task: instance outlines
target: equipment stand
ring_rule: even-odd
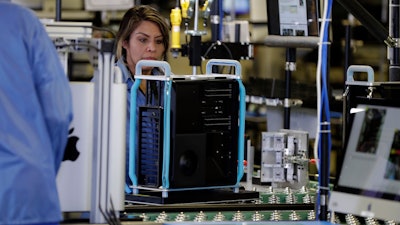
[[[290,129],[290,111],[291,103],[290,105],[291,91],[291,79],[292,71],[296,71],[296,48],[287,48],[286,51],[286,55],[285,76],[285,85],[286,91],[285,89],[284,109],[284,129]]]

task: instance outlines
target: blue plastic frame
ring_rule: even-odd
[[[233,186],[224,186],[202,187],[191,188],[169,189],[170,146],[170,132],[164,132],[170,130],[171,97],[170,97],[172,85],[171,69],[169,64],[164,61],[142,60],[137,63],[135,70],[136,71],[135,80],[131,90],[130,101],[130,105],[131,109],[135,109],[136,107],[137,91],[140,85],[142,79],[160,80],[165,82],[164,89],[164,119],[163,142],[163,153],[162,176],[162,188],[152,189],[161,191],[170,190],[174,190],[207,189],[233,187],[238,188],[244,173],[243,161],[244,159],[244,142],[245,120],[245,105],[246,91],[241,79],[241,66],[239,62],[235,60],[227,60],[211,59],[206,66],[206,75],[211,75],[212,66],[235,66],[235,75],[226,75],[227,78],[230,77],[237,80],[239,85],[239,121],[238,144],[238,162],[243,162],[238,164],[237,183]],[[136,160],[135,144],[136,140],[136,119],[130,119],[130,126],[129,149],[129,176],[133,184],[132,190],[127,184],[125,190],[128,193],[132,193],[137,194],[139,186],[136,174],[135,160]],[[164,70],[164,76],[146,76],[142,75],[142,66],[158,67]],[[136,111],[137,110],[130,110],[130,118],[137,118]],[[198,75],[190,75],[193,76],[200,76]]]

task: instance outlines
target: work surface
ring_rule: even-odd
[[[248,222],[247,221],[241,222],[233,222],[235,221],[229,222],[183,222],[185,223],[179,222],[158,223],[156,222],[135,222],[129,221],[131,222],[121,222],[121,225],[161,225],[159,224],[168,225],[184,225],[182,224],[189,225],[265,225],[281,225],[285,224],[290,225],[333,225],[335,224],[329,222],[323,221],[270,221]],[[69,225],[86,225],[89,223],[64,223],[62,224]],[[95,225],[97,224],[92,224]]]

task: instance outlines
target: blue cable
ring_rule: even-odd
[[[325,131],[330,131],[330,116],[329,100],[327,75],[328,53],[328,49],[327,47],[329,39],[328,38],[329,24],[329,20],[331,13],[332,4],[332,0],[328,0],[327,5],[327,13],[326,18],[322,18],[325,20],[325,25],[322,29],[323,41],[321,44],[321,58],[322,56],[321,65],[321,79],[322,83],[321,92],[321,112],[320,123],[325,125],[324,126]],[[328,177],[330,176],[330,169],[329,161],[330,163],[331,140],[331,134],[332,133],[328,132],[327,142],[328,152],[327,157],[329,158],[325,161],[328,162],[326,174],[320,174],[318,177],[319,184],[321,184],[321,177],[325,176]],[[318,145],[318,154],[322,156],[322,140],[320,137]],[[320,206],[320,192],[318,192],[317,205]],[[322,168],[322,160],[319,160],[320,165],[319,168]],[[323,130],[322,126],[320,130]],[[328,188],[327,186],[322,188]],[[322,212],[318,212],[318,216],[319,214]]]

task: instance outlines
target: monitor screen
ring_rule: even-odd
[[[380,219],[400,221],[400,177],[400,122],[399,118],[400,112],[400,108],[377,105],[370,105],[360,104],[349,110],[354,117],[340,174],[337,183],[332,193],[329,205],[332,210],[339,212]]]
[[[318,1],[314,0],[287,0],[283,1],[277,0],[267,0],[268,33],[271,35],[290,36],[318,36],[318,26],[319,10]]]

